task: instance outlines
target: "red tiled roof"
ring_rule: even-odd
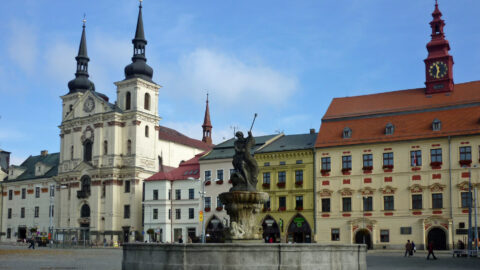
[[[445,106],[472,103],[472,101],[480,101],[480,80],[471,82],[456,84],[453,92],[429,95],[425,95],[425,88],[412,89],[408,90],[404,90],[352,97],[334,98],[331,103],[326,113],[323,118],[325,120],[346,117],[384,113],[443,107]]]
[[[159,132],[159,136],[158,134],[159,139],[169,141],[192,147],[203,150],[209,150],[213,147],[199,140],[193,139],[188,137],[181,133],[177,131],[163,126],[158,126]]]
[[[364,96],[334,99],[322,120],[322,124],[315,144],[316,148],[336,146],[407,140],[421,139],[461,135],[480,134],[480,87],[480,81],[455,85],[454,91],[448,94],[434,94],[429,97],[424,94],[424,89],[418,89],[390,92]],[[432,123],[435,118],[441,121],[441,131],[432,131]],[[394,133],[390,135],[385,135],[385,128],[388,122],[394,125]],[[352,129],[351,138],[343,139],[342,134],[345,127]]]
[[[186,180],[190,178],[198,179],[200,174],[199,158],[207,152],[205,152],[198,154],[193,158],[180,164],[179,167],[167,172],[163,171],[164,172],[159,172],[144,180],[146,181],[167,181],[182,180]]]

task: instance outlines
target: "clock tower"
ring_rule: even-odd
[[[439,11],[437,0],[435,4],[435,9],[432,14],[433,20],[429,23],[432,29],[431,40],[427,45],[428,55],[427,59],[424,59],[426,71],[426,94],[433,94],[453,91],[454,87],[453,76],[453,57],[448,52],[450,49],[449,41],[445,39],[445,35],[443,29],[446,23],[441,18],[443,14]]]

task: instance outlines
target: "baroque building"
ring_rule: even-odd
[[[68,83],[69,92],[62,97],[62,121],[60,125],[60,146],[57,194],[60,206],[57,233],[62,234],[72,229],[82,230],[86,236],[98,241],[102,240],[128,242],[142,237],[142,208],[143,180],[168,167],[177,167],[182,160],[187,160],[210,148],[207,143],[189,138],[174,130],[159,125],[158,94],[161,86],[153,81],[153,69],[147,64],[146,51],[147,40],[145,39],[141,1],[133,45],[133,53],[132,62],[124,68],[125,78],[115,83],[117,89],[115,103],[110,103],[109,98],[96,90],[94,83],[89,80],[87,47],[84,21],[78,54],[76,58],[77,68],[74,79]],[[63,238],[68,236],[59,235]]]
[[[360,96],[333,99],[323,119],[316,143],[316,221],[318,241],[334,243],[365,243],[371,248],[403,248],[407,240],[414,241],[419,248],[425,247],[429,242],[433,242],[436,249],[449,249],[459,240],[466,241],[469,197],[468,182],[470,178],[474,189],[480,189],[478,165],[480,144],[480,81],[453,84],[453,57],[449,54],[450,44],[445,38],[444,29],[445,24],[437,4],[435,4],[431,26],[431,40],[427,45],[428,56],[425,60],[426,87]]]

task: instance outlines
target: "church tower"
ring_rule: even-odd
[[[202,141],[208,144],[208,145],[212,145],[212,140],[211,135],[212,125],[210,120],[209,105],[208,95],[207,93],[206,108],[205,113],[204,122],[202,126],[203,130],[203,134]]]
[[[440,93],[453,91],[454,87],[453,76],[453,57],[449,54],[450,46],[448,40],[445,39],[444,29],[445,23],[441,18],[443,14],[439,11],[437,0],[435,4],[435,9],[432,14],[433,20],[429,23],[432,29],[431,40],[427,45],[428,55],[427,59],[424,60],[426,71],[426,89],[425,93],[428,94]]]

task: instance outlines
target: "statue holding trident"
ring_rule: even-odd
[[[229,191],[256,191],[257,179],[258,171],[258,165],[256,161],[250,152],[255,145],[255,140],[253,136],[251,131],[258,113],[255,113],[253,121],[250,129],[248,132],[248,136],[246,139],[241,131],[236,132],[235,135],[237,138],[234,144],[235,154],[234,154],[232,163],[235,170],[235,172],[231,177],[233,187]]]

